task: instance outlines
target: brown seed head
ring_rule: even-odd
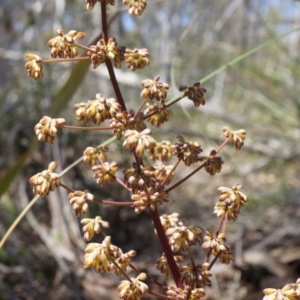
[[[213,274],[208,270],[209,266],[209,263],[204,263],[203,265],[199,265],[195,267],[191,264],[184,266],[180,268],[181,278],[184,283],[189,286],[203,287],[211,284],[210,278]]]
[[[175,155],[181,160],[184,161],[185,165],[188,166],[194,163],[198,162],[199,158],[198,155],[203,151],[200,145],[196,142],[186,142],[183,136],[179,135],[178,134],[177,138],[180,142],[175,143],[173,153]]]
[[[131,300],[140,300],[143,295],[148,291],[148,286],[140,280],[145,280],[147,277],[145,273],[141,273],[137,278],[129,278],[132,280],[123,280],[119,286],[118,287],[119,295],[120,299]]]
[[[201,105],[203,105],[204,106],[206,102],[204,97],[204,93],[206,93],[206,91],[205,89],[200,87],[200,83],[198,81],[191,86],[182,85],[179,87],[179,91],[184,92],[184,95],[188,97],[188,99],[192,100],[195,106],[198,107]]]
[[[235,131],[231,130],[227,127],[223,127],[222,131],[225,133],[226,138],[231,138],[231,141],[234,145],[236,149],[236,150],[240,150],[243,145],[244,145],[244,141],[246,136],[246,131],[243,129],[242,129]]]

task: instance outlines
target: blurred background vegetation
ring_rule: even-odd
[[[217,187],[242,184],[250,200],[236,223],[229,224],[229,242],[234,248],[236,258],[233,266],[218,266],[206,299],[262,299],[262,288],[279,287],[300,277],[300,234],[299,230],[300,170],[300,80],[299,30],[263,49],[205,83],[207,105],[198,109],[193,108],[191,101],[185,100],[172,108],[173,117],[169,123],[152,132],[156,140],[168,139],[174,143],[178,134],[184,135],[187,140],[198,141],[206,154],[219,146],[224,137],[221,130],[224,125],[234,129],[244,128],[247,132],[245,147],[238,153],[231,147],[226,147],[221,155],[225,163],[221,173],[213,177],[203,171],[178,188],[170,204],[160,208],[160,212],[179,212],[188,225],[199,225],[205,229],[216,230],[217,218],[212,214],[214,204],[218,198]],[[91,11],[85,11],[85,1],[0,0],[0,195],[0,236],[2,237],[13,221],[33,196],[28,180],[32,175],[45,169],[52,160],[59,162],[59,172],[80,157],[87,146],[96,146],[110,137],[109,133],[90,133],[64,130],[59,132],[54,146],[36,142],[33,127],[45,115],[65,118],[68,124],[78,125],[73,108],[75,103],[94,99],[97,92],[109,98],[114,96],[105,65],[93,70],[88,64],[64,63],[44,66],[44,79],[37,81],[28,78],[24,67],[26,54],[34,53],[44,58],[50,58],[47,41],[56,35],[56,29],[84,31],[87,35],[81,43],[87,44],[101,33],[100,11],[98,5]],[[152,0],[148,5],[142,17],[130,17],[120,0],[107,12],[113,20],[109,29],[110,35],[116,37],[118,44],[133,48],[148,48],[150,52],[150,67],[134,73],[123,67],[116,74],[128,108],[135,109],[140,102],[141,80],[158,75],[170,85],[169,97],[177,95],[179,84],[191,85],[236,57],[270,39],[300,26],[300,2],[289,0],[186,0],[158,1]],[[115,288],[119,280],[113,276],[104,276],[83,269],[83,256],[85,245],[78,220],[70,209],[66,193],[61,190],[53,192],[47,199],[40,199],[9,239],[0,253],[0,299],[118,299]],[[135,263],[142,269],[147,269],[159,280],[160,276],[152,264],[161,252],[152,228],[150,217],[145,212],[137,216],[128,209],[104,208],[94,204],[90,209],[90,216],[100,215],[112,224],[108,234],[112,235],[114,243],[126,251],[133,248],[139,252]],[[129,200],[128,195],[117,186],[102,189],[97,185],[89,168],[82,163],[63,176],[63,182],[76,189],[87,189],[101,199]],[[131,165],[129,152],[122,150],[121,142],[110,145],[109,159],[117,161],[122,169]],[[180,173],[183,177],[190,169],[181,168]]]

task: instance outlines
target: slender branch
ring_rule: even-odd
[[[188,175],[172,186],[166,190],[164,191],[167,193],[169,192],[184,182],[200,170],[204,167],[205,163],[205,162],[196,169]]]
[[[42,60],[42,63],[51,63],[64,62],[68,62],[81,61],[90,60],[89,56],[80,56],[82,57],[66,58],[56,59]]]
[[[65,125],[60,125],[57,127],[62,128],[74,130],[93,131],[98,131],[111,130],[114,128],[108,127],[91,127],[77,126],[67,125],[63,124]]]
[[[175,165],[174,165],[172,169],[164,180],[161,184],[161,186],[164,186],[167,181],[175,170],[179,164],[181,160],[179,158],[178,160]]]
[[[10,227],[6,232],[2,239],[1,238],[0,245],[0,249],[1,249],[10,235],[14,230],[19,223],[26,214],[32,207],[37,201],[41,197],[38,195],[36,195],[27,205],[22,211],[17,218],[18,219],[15,219],[13,223]]]

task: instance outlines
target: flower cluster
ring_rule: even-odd
[[[227,127],[223,127],[223,129],[222,129],[226,137],[226,138],[230,138],[231,141],[234,145],[237,150],[240,150],[243,145],[244,145],[244,141],[246,136],[246,131],[243,129],[242,129],[235,131],[231,130]]]
[[[184,92],[184,96],[187,96],[188,98],[188,99],[192,100],[195,106],[198,107],[201,105],[203,105],[204,106],[206,102],[204,97],[204,93],[206,93],[206,89],[200,87],[200,82],[196,82],[191,86],[182,85],[179,87],[179,91]]]
[[[204,232],[202,228],[197,226],[190,226],[188,227],[181,224],[178,226],[171,227],[166,230],[166,234],[169,240],[169,243],[172,249],[172,251],[176,252],[181,251],[187,252],[190,246],[195,244],[200,243],[202,237]]]
[[[282,289],[277,289],[269,288],[262,290],[265,295],[262,300],[300,300],[300,278],[298,278],[296,282],[297,283],[289,284],[285,285]]]
[[[81,224],[85,226],[82,227],[82,230],[84,234],[84,238],[86,241],[90,241],[95,235],[96,234],[100,234],[102,229],[101,230],[101,226],[106,229],[109,228],[109,224],[107,221],[101,220],[103,219],[99,216],[97,216],[97,217],[93,219],[87,218],[81,220]]]
[[[137,114],[132,110],[130,112],[124,111],[116,113],[116,114],[110,121],[110,127],[113,128],[113,133],[116,137],[117,139],[121,139],[122,136],[124,131],[128,129],[136,130],[136,131],[140,132],[147,128],[144,122],[143,113],[141,112]]]
[[[135,130],[126,130],[125,133],[125,137],[126,139],[123,144],[123,147],[128,148],[132,151],[136,152],[135,153],[138,157],[142,157],[144,153],[145,149],[147,149],[151,155],[152,154],[153,154],[155,150],[156,142],[151,136],[151,130],[147,128],[146,129],[140,132],[139,132]]]
[[[200,145],[196,142],[186,142],[183,136],[179,135],[178,134],[177,138],[180,142],[175,143],[173,152],[178,158],[184,162],[186,166],[189,166],[194,163],[198,162],[199,158],[199,154],[203,151]]]
[[[219,217],[225,217],[229,220],[236,220],[239,214],[241,208],[247,201],[248,203],[248,198],[245,194],[241,192],[242,186],[243,185],[236,185],[238,186],[233,186],[231,189],[226,187],[221,187],[217,190],[222,194],[219,198],[219,200],[216,204],[214,209],[214,213]]]
[[[157,76],[153,78],[155,79],[153,80],[147,79],[142,81],[141,85],[144,88],[141,93],[141,97],[145,99],[149,99],[151,100],[155,99],[158,101],[163,101],[165,100],[167,96],[167,92],[169,88],[168,84],[159,82],[160,78],[161,77]]]
[[[186,285],[184,289],[173,287],[175,286],[170,286],[168,289],[167,293],[168,297],[178,300],[197,300],[203,298],[205,295],[204,290],[201,288],[191,289],[187,286]]]
[[[203,287],[211,284],[211,282],[210,278],[212,274],[209,270],[209,263],[204,263],[201,265],[194,266],[190,264],[189,264],[180,268],[180,272],[182,276],[181,278],[186,285],[191,286]]]
[[[44,196],[49,195],[50,191],[54,191],[55,188],[60,186],[60,182],[59,175],[53,172],[57,167],[57,163],[52,161],[49,165],[48,170],[45,170],[31,177],[29,181],[32,186],[33,184],[33,192],[35,195]]]
[[[129,5],[129,9],[128,11],[130,15],[140,16],[143,12],[145,9],[147,4],[146,0],[123,0],[123,2],[125,5]]]
[[[99,161],[102,163],[106,161],[106,157],[105,152],[109,151],[107,147],[100,147],[96,148],[92,147],[87,147],[84,152],[83,154],[83,158],[84,162],[88,164],[92,167],[96,165]]]
[[[119,295],[121,299],[130,300],[136,300],[141,299],[141,298],[148,290],[148,286],[140,280],[145,280],[147,277],[145,273],[140,273],[137,278],[130,278],[130,280],[123,280],[119,286],[118,287]]]
[[[34,130],[37,136],[38,140],[42,142],[45,141],[50,144],[53,144],[57,133],[57,128],[61,125],[65,124],[65,119],[61,118],[55,119],[53,119],[47,116],[44,116],[39,122],[39,123],[35,125]]]
[[[106,186],[105,185],[116,181],[115,173],[118,171],[118,167],[116,162],[109,163],[107,162],[102,163],[104,164],[97,165],[92,168],[95,174],[94,175],[95,178],[97,178],[97,183],[102,186]]]
[[[86,0],[87,4],[86,8],[88,9],[86,10],[90,10],[93,9],[96,3],[99,2],[103,2],[107,5],[109,5],[109,4],[113,6],[115,5],[115,0]]]
[[[156,207],[157,205],[161,205],[165,202],[169,202],[169,196],[168,194],[164,192],[156,191],[157,190],[151,188],[147,188],[146,191],[138,191],[134,194],[131,197],[132,201],[134,201],[134,203],[135,213],[139,213],[148,208],[149,209],[153,211]]]
[[[74,30],[69,31],[67,34],[64,34],[64,30],[60,29],[58,31],[57,29],[58,37],[53,38],[48,41],[48,45],[51,49],[51,54],[52,58],[56,58],[57,56],[60,58],[72,58],[78,55],[77,47],[74,44],[75,40],[77,39],[81,39],[85,37],[85,33],[81,32],[78,32]]]
[[[42,61],[41,57],[38,56],[33,54],[29,54],[27,55],[26,56],[26,60],[29,61],[25,64],[25,68],[27,69],[28,76],[33,78],[36,80],[40,79],[43,77],[42,66]]]
[[[88,102],[81,102],[74,105],[76,111],[77,121],[84,121],[85,124],[92,122],[98,125],[104,121],[113,118],[121,109],[121,105],[113,98],[106,98],[102,97],[100,93],[98,93],[95,100],[88,100]]]
[[[94,200],[94,196],[88,192],[86,191],[74,191],[68,195],[68,198],[77,217],[81,216],[88,212],[88,206],[87,201],[92,201]]]

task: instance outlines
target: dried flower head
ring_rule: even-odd
[[[118,266],[117,268],[114,263],[111,266],[117,276],[119,276],[123,275],[121,271],[126,272],[126,270],[131,261],[131,258],[135,256],[137,251],[131,250],[130,251],[124,254],[122,253],[115,261],[115,262]]]
[[[97,243],[89,243],[85,249],[84,264],[84,268],[94,268],[97,273],[106,272],[110,272],[112,269],[111,259],[115,259],[119,257],[122,252],[119,248],[111,244],[111,237],[107,235],[101,244]]]
[[[179,135],[178,134],[177,138],[180,142],[175,143],[173,152],[180,160],[184,161],[185,165],[188,166],[194,163],[198,162],[199,158],[198,155],[203,151],[200,145],[196,142],[186,142],[183,136]]]
[[[112,37],[113,38],[109,38],[108,42],[106,43],[104,39],[100,39],[97,43],[98,44],[90,46],[90,51],[87,52],[87,54],[90,58],[92,60],[92,64],[94,69],[96,68],[107,59],[114,60],[117,55],[118,59],[120,59],[120,57],[119,57],[121,54],[118,49],[116,40]]]
[[[81,216],[88,212],[88,206],[87,201],[93,201],[94,197],[94,196],[87,191],[74,191],[68,195],[68,198],[77,217]]]
[[[93,8],[97,2],[101,2],[99,3],[103,2],[107,5],[109,5],[109,4],[113,6],[115,5],[115,0],[86,0],[87,4],[86,9],[87,7],[87,11],[88,10],[94,9]]]
[[[160,217],[160,220],[165,231],[168,229],[168,228],[177,226],[179,219],[179,214],[177,213],[173,213],[169,215],[167,215],[165,214]]]
[[[103,164],[94,166],[92,169],[95,172],[94,177],[97,178],[97,183],[102,186],[104,186],[109,183],[115,182],[116,180],[115,174],[118,170],[118,167],[116,162],[108,163],[110,162],[104,162]]]
[[[235,208],[233,204],[229,204],[225,202],[217,202],[214,208],[214,214],[218,215],[216,216],[222,218],[226,217],[227,220],[236,220],[238,217],[240,210],[240,209]]]
[[[155,76],[153,80],[147,79],[143,80],[141,84],[144,89],[143,89],[141,93],[141,97],[145,99],[155,99],[158,101],[162,101],[164,102],[167,96],[167,91],[169,88],[168,84],[159,82],[160,78],[159,76]]]
[[[202,248],[206,250],[208,249],[210,250],[214,250],[215,252],[226,251],[226,244],[225,246],[226,238],[226,234],[224,233],[219,233],[217,238],[216,236],[216,239],[211,231],[207,231],[205,236],[204,237],[204,241],[202,245]]]
[[[147,106],[145,110],[144,111],[144,115],[149,116],[147,119],[148,122],[153,125],[157,127],[158,127],[162,124],[169,121],[170,120],[172,116],[172,112],[171,111],[167,109],[165,105],[160,103],[147,103]]]
[[[25,64],[25,68],[27,69],[28,76],[33,78],[36,80],[40,79],[43,77],[42,66],[42,61],[41,57],[38,56],[33,54],[29,54],[27,55],[26,56],[26,60],[29,61]]]
[[[155,187],[155,181],[154,174],[155,168],[151,166],[140,166],[136,163],[133,163],[133,167],[131,168],[126,169],[123,171],[124,177],[124,183],[125,183],[127,187],[131,189],[133,193],[138,193],[136,192],[145,190],[144,191],[150,186]]]
[[[61,118],[53,119],[47,116],[44,116],[39,122],[39,123],[35,125],[34,129],[36,134],[39,141],[45,141],[50,144],[53,144],[55,137],[57,133],[57,127],[61,125],[65,124],[65,119]]]
[[[145,149],[147,149],[151,155],[155,150],[156,142],[151,136],[151,130],[147,128],[141,132],[139,132],[135,130],[126,130],[125,133],[125,137],[126,139],[123,144],[123,147],[128,148],[132,151],[134,151],[138,157],[142,157],[144,153]]]
[[[61,58],[72,58],[76,56],[77,56],[78,52],[76,47],[74,43],[76,39],[81,39],[85,37],[85,33],[81,32],[78,32],[74,30],[69,31],[67,34],[64,34],[64,30],[60,29],[58,31],[57,29],[58,36],[49,40],[48,45],[51,49],[51,54],[52,58],[56,58],[57,56]]]
[[[226,245],[225,248],[227,249],[217,252],[214,250],[212,250],[211,254],[218,257],[219,261],[224,264],[229,264],[233,259],[233,253],[231,247],[230,247]]]
[[[213,176],[214,175],[217,173],[220,173],[222,166],[223,162],[221,157],[220,156],[216,156],[216,151],[214,150],[212,150],[210,154],[210,156],[203,156],[199,157],[199,161],[201,162],[205,161],[204,167],[207,173],[208,173]]]
[[[129,3],[129,7],[128,11],[130,15],[139,16],[142,14],[147,5],[146,0],[123,0],[123,4],[128,5]]]
[[[139,132],[143,131],[147,127],[144,122],[143,113],[141,112],[136,115],[134,111],[132,110],[128,112],[126,111],[118,112],[110,121],[110,127],[114,128],[113,129],[113,133],[119,140],[122,136],[122,134],[126,129],[131,129],[135,130]]]
[[[157,165],[159,166],[155,166],[154,176],[156,181],[156,185],[160,186],[158,187],[162,186],[162,183],[165,186],[169,185],[174,175],[173,169],[173,165],[166,166],[162,164]]]
[[[184,289],[177,288],[173,286],[169,286],[168,289],[167,293],[168,297],[169,297],[176,300],[197,300],[203,298],[205,295],[204,291],[202,288],[198,288],[190,290],[190,287],[186,286],[185,285]]]
[[[196,244],[200,242],[204,232],[202,228],[197,226],[189,226],[189,227],[182,225],[184,226],[179,226],[171,227],[166,230],[166,234],[169,240],[169,243],[172,249],[172,251],[176,252],[181,251],[187,252],[190,246]]]
[[[124,54],[124,58],[128,69],[132,70],[130,71],[134,71],[137,69],[142,69],[149,65],[149,53],[148,49],[142,49],[134,48],[133,50],[128,48],[126,48],[126,50]]]
[[[161,273],[165,274],[167,278],[169,278],[171,273],[171,271],[168,262],[164,253],[163,254],[156,262],[156,266],[159,271],[161,271]],[[180,267],[179,263],[184,261],[184,258],[181,256],[174,256],[174,259],[178,268]]]
[[[130,282],[129,280],[123,280],[119,286],[118,285],[119,296],[121,299],[130,300],[140,300],[143,295],[148,291],[148,286],[140,280],[145,280],[147,277],[145,273],[140,273],[137,278],[130,278]]]
[[[96,165],[99,161],[99,159],[102,163],[106,161],[106,157],[105,152],[109,151],[107,147],[100,147],[96,148],[92,147],[87,147],[84,152],[83,154],[83,158],[84,162],[89,164],[92,167]]]
[[[287,284],[281,289],[276,289],[268,288],[263,290],[263,292],[265,295],[263,299],[264,300],[300,300],[300,295],[294,288],[292,284]]]
[[[229,220],[236,220],[240,211],[241,207],[248,201],[248,198],[245,194],[240,191],[242,189],[242,185],[236,185],[238,186],[234,186],[231,188],[221,187],[217,190],[221,193],[219,200],[216,204],[214,209],[214,213],[219,217],[225,217]]]
[[[82,121],[86,124],[93,122],[98,125],[107,119],[110,119],[115,116],[117,112],[121,111],[121,105],[113,98],[104,98],[98,93],[95,100],[89,100],[87,103],[83,102],[75,104],[74,107],[76,110],[77,121]]]
[[[209,263],[205,263],[202,265],[198,265],[194,267],[194,266],[190,264],[186,266],[184,266],[180,268],[181,278],[184,284],[188,285],[189,286],[203,287],[207,285],[211,284],[211,282],[210,278],[212,274],[209,270]]]
[[[231,130],[227,127],[223,127],[222,131],[225,133],[226,138],[231,138],[231,141],[234,145],[237,150],[240,150],[243,145],[244,145],[244,141],[246,136],[246,131],[243,129],[242,129],[235,131]]]
[[[220,203],[221,202],[225,202],[229,204],[231,204],[238,209],[240,209],[247,201],[248,203],[248,198],[245,194],[241,192],[242,186],[243,185],[236,185],[231,188],[223,187],[218,188],[218,190],[221,194],[219,198]]]
[[[132,201],[134,201],[134,203],[135,213],[139,213],[148,208],[149,209],[153,211],[156,207],[157,205],[161,205],[165,202],[169,202],[169,195],[164,192],[154,190],[156,189],[151,188],[147,188],[146,191],[139,191],[131,196]]]
[[[59,175],[53,172],[57,167],[57,163],[52,161],[49,165],[48,170],[45,170],[31,177],[29,181],[32,186],[33,184],[33,193],[36,195],[45,196],[47,195],[57,187],[61,186],[60,185]]]
[[[200,82],[196,82],[191,86],[182,85],[179,87],[179,91],[184,92],[184,95],[188,97],[188,99],[192,100],[195,106],[198,107],[201,105],[203,105],[204,106],[206,102],[204,97],[204,93],[206,93],[206,89],[200,87]]]
[[[102,229],[101,226],[106,229],[109,228],[109,224],[107,221],[101,220],[103,219],[99,216],[97,216],[97,217],[93,219],[87,218],[82,219],[80,223],[84,225],[82,229],[82,230],[84,234],[84,237],[83,235],[85,241],[90,241],[95,235],[96,234],[100,234]]]
[[[162,161],[160,162],[165,162],[171,159],[173,155],[173,150],[174,148],[170,141],[165,141],[165,140],[161,142],[157,142],[156,145],[154,153],[151,155],[150,153],[150,158],[153,162],[157,160]]]

